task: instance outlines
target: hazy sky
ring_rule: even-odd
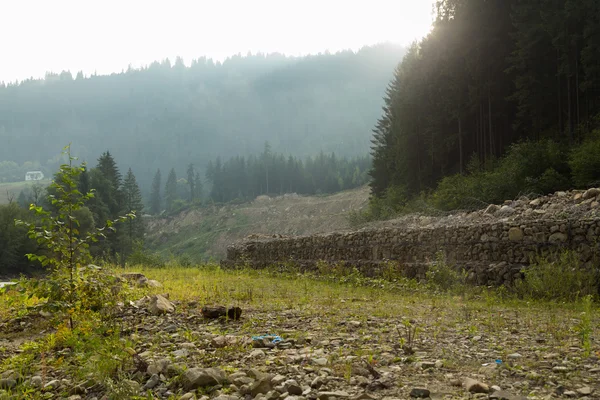
[[[145,0],[1,0],[0,43],[0,82],[42,76],[48,71],[72,70],[73,74],[82,69],[86,75],[96,71],[100,74],[120,71],[130,65],[138,66],[169,57],[173,62],[176,56],[182,56],[188,66],[192,59],[203,55],[221,60],[233,54],[252,52],[278,52],[293,55],[352,49],[384,41],[406,44],[428,33],[432,18],[432,0],[167,0],[162,1]]]

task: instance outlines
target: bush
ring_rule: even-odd
[[[596,295],[598,288],[598,271],[586,269],[581,263],[576,252],[565,251],[555,260],[545,257],[539,257],[527,268],[523,269],[524,279],[515,282],[515,290],[523,298],[546,300],[573,301],[588,295]]]
[[[436,260],[430,264],[426,273],[426,280],[429,285],[438,290],[447,291],[454,289],[459,289],[464,288],[466,281],[466,275],[464,271],[460,271],[454,268],[447,263],[445,256],[442,251],[436,254]]]
[[[572,170],[572,176],[574,184],[578,187],[583,188],[600,185],[600,130],[597,130],[581,144],[572,149],[569,159],[569,164]]]
[[[490,160],[487,165],[482,167],[473,159],[469,165],[467,175],[456,174],[442,179],[430,199],[430,203],[440,209],[448,210],[459,209],[476,209],[490,203],[500,203],[508,199],[513,199],[522,194],[544,194],[560,190],[567,190],[570,186],[570,168],[567,162],[567,155],[560,144],[550,140],[543,140],[536,142],[523,142],[512,145],[505,157],[498,161]]]

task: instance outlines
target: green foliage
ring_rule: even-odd
[[[517,143],[511,146],[506,156],[497,161],[488,163],[486,167],[479,167],[473,159],[470,165],[468,175],[458,174],[449,176],[442,179],[430,198],[430,203],[435,207],[442,210],[465,209],[476,209],[490,203],[500,203],[508,199],[512,199],[524,194],[541,195],[570,188],[569,169],[566,161],[567,155],[560,144],[550,140],[542,140],[537,142],[530,141]]]
[[[562,301],[575,301],[589,295],[593,296],[598,293],[599,277],[598,269],[589,269],[582,265],[576,252],[565,251],[555,259],[547,257],[539,257],[528,267],[522,270],[524,278],[515,283],[515,290],[522,298]]]
[[[370,157],[338,158],[334,153],[330,154],[319,153],[316,157],[308,157],[303,161],[293,156],[286,157],[282,154],[272,153],[267,142],[266,150],[258,156],[242,157],[238,156],[221,163],[221,158],[209,163],[206,170],[206,177],[211,186],[210,198],[216,202],[229,202],[235,200],[249,200],[261,195],[278,195],[287,193],[310,194],[325,194],[358,187],[367,183],[367,172],[370,166]],[[188,170],[188,177],[192,176],[191,171]]]
[[[440,251],[436,255],[436,260],[429,265],[426,274],[426,280],[429,285],[437,290],[446,291],[461,289],[466,285],[466,272],[458,270],[447,263],[444,253]]]
[[[572,169],[573,181],[576,186],[582,188],[586,188],[592,186],[600,186],[600,130],[596,130],[585,140],[579,145],[573,148],[570,156],[569,163]]]
[[[29,269],[31,264],[25,254],[35,251],[35,241],[31,241],[27,236],[27,227],[15,225],[14,221],[17,219],[32,221],[33,218],[28,214],[26,210],[20,207],[15,202],[7,205],[0,205],[0,276],[5,275],[10,275],[19,272],[25,272]]]
[[[149,252],[145,249],[141,241],[135,241],[133,247],[133,251],[128,255],[127,261],[129,265],[142,265],[148,267],[164,267],[165,263],[162,259],[159,254]]]
[[[544,194],[571,187],[571,168],[576,186],[595,185],[600,179],[600,141],[591,138],[575,148],[568,165],[570,147],[577,144],[588,131],[599,125],[596,116],[600,111],[599,41],[600,33],[597,22],[600,11],[600,2],[587,0],[562,2],[505,0],[483,1],[475,0],[453,1],[436,1],[436,17],[431,33],[412,47],[396,70],[385,93],[383,114],[375,125],[372,143],[373,168],[370,172],[372,196],[385,199],[388,188],[403,187],[409,199],[438,187],[432,203],[440,209],[473,208],[485,203],[500,202],[525,194]],[[474,157],[483,167],[474,170],[467,167]],[[373,213],[377,214],[380,204],[373,201]],[[538,60],[554,60],[542,64]]]
[[[580,319],[579,323],[575,327],[580,339],[582,346],[584,350],[584,356],[588,357],[591,355],[592,347],[592,340],[593,328],[592,324],[593,306],[593,299],[591,295],[586,295],[582,300],[582,310],[580,314]]]
[[[30,253],[26,256],[32,261],[36,261],[49,270],[46,278],[24,281],[23,285],[31,296],[46,300],[42,308],[68,317],[72,329],[74,325],[74,317],[89,310],[99,310],[112,303],[108,300],[115,299],[111,290],[116,283],[115,279],[103,269],[89,264],[91,260],[89,244],[105,237],[105,231],[114,230],[115,223],[135,217],[132,214],[107,222],[105,227],[92,229],[82,234],[80,222],[77,218],[77,213],[84,209],[85,202],[93,197],[93,192],[82,194],[78,189],[78,178],[85,166],[73,166],[74,157],[70,154],[70,145],[65,150],[69,163],[61,165],[60,170],[51,186],[52,191],[49,200],[55,212],[48,211],[41,206],[31,205],[30,209],[38,217],[35,223],[16,221],[16,226],[27,226],[29,238],[37,242],[41,250],[37,253]]]

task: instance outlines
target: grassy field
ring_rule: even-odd
[[[370,280],[356,276],[311,276],[288,272],[239,270],[225,271],[214,265],[195,268],[137,268],[118,272],[138,272],[161,283],[163,287],[135,290],[131,295],[134,300],[145,295],[164,294],[174,303],[175,312],[159,316],[150,315],[143,306],[124,306],[116,323],[106,325],[99,335],[84,319],[73,333],[62,327],[51,329],[39,318],[34,322],[20,316],[23,309],[14,296],[0,296],[0,360],[0,376],[17,376],[15,388],[0,393],[1,398],[51,398],[79,391],[89,397],[126,398],[191,398],[229,396],[231,400],[244,398],[246,391],[258,382],[269,387],[263,393],[277,398],[292,386],[277,383],[294,379],[306,399],[335,397],[350,398],[408,398],[413,390],[424,388],[435,398],[459,399],[471,398],[467,377],[479,381],[487,391],[502,389],[511,395],[537,399],[567,396],[598,398],[587,394],[600,387],[600,331],[597,305],[588,301],[557,303],[518,300],[502,291],[480,288],[461,288],[441,293],[426,284],[400,280]],[[191,387],[186,380],[190,369],[216,367],[231,378],[217,387]],[[240,321],[203,319],[202,307],[206,305],[239,306],[243,311]],[[284,343],[274,348],[255,349],[252,337],[265,334],[280,335]],[[55,387],[39,390],[32,382],[32,376],[41,376],[45,384],[56,380]],[[158,364],[167,365],[156,383],[149,384]]]
[[[12,196],[15,202],[16,201],[21,191],[32,186],[36,182],[30,181],[24,181],[22,182],[0,183],[0,204],[7,204],[9,201],[9,197]],[[37,182],[45,186],[48,184],[48,181],[39,181]]]

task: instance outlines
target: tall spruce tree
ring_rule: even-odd
[[[196,198],[195,177],[195,173],[193,164],[189,163],[187,170],[187,180],[190,190],[190,203],[192,203]]]
[[[172,168],[169,173],[165,186],[165,195],[166,209],[172,212],[175,201],[178,197],[177,192],[177,178],[176,173],[174,168]]]
[[[202,199],[203,191],[203,186],[201,177],[200,173],[196,171],[194,179],[195,183],[195,191],[197,201]]]
[[[123,239],[121,247],[125,256],[131,253],[134,243],[143,240],[144,230],[145,232],[144,222],[142,216],[144,207],[143,204],[141,192],[131,168],[130,167],[123,182],[122,191],[123,204],[122,207],[122,214],[128,214],[135,213],[136,218],[130,219],[124,222],[124,229],[117,230]]]
[[[153,179],[151,192],[150,203],[150,211],[152,214],[156,214],[160,213],[161,209],[161,184],[162,186],[161,179],[161,173],[160,169],[158,169]]]

